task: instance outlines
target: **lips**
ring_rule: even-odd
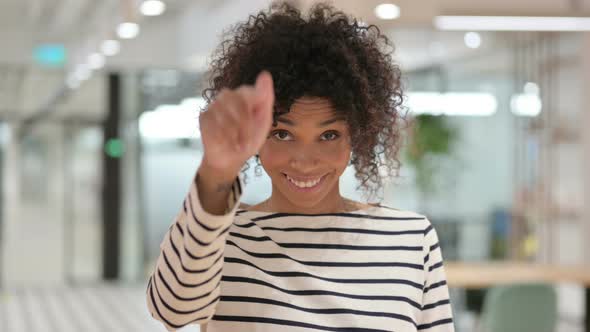
[[[290,186],[298,191],[311,191],[319,188],[327,174],[315,176],[297,177],[293,177],[284,173],[283,174]]]
[[[294,176],[284,173],[283,174],[292,179],[298,182],[305,182],[314,181],[319,179],[325,175],[325,174],[314,176],[308,176],[304,177],[300,176]]]

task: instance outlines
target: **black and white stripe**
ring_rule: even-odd
[[[237,206],[242,193],[241,178],[234,181],[225,215],[210,215],[201,207],[195,181],[191,186],[180,212],[162,242],[160,255],[146,291],[147,303],[151,314],[170,331],[189,324],[208,324],[207,332],[255,329],[259,331],[275,331],[279,327],[283,332],[308,330],[327,331],[419,331],[434,332],[453,331],[451,308],[441,252],[436,232],[426,217],[411,212],[379,207],[348,213],[314,214],[273,213],[239,210]]]

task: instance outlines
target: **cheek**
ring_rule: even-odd
[[[336,168],[339,164],[341,168],[345,168],[348,164],[350,157],[351,151],[350,136],[344,133],[343,137],[337,141],[322,145],[322,151],[319,152],[322,158],[333,164]]]
[[[320,147],[318,153],[319,158],[324,162],[336,165],[337,164],[343,164],[341,163],[347,164],[350,156],[350,148],[344,144],[327,144]]]
[[[260,161],[263,166],[267,172],[272,172],[274,168],[280,167],[284,167],[285,163],[288,163],[289,157],[289,153],[288,149],[282,148],[277,144],[268,140],[262,147],[259,152]]]

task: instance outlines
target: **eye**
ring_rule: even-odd
[[[322,135],[323,138],[327,138],[321,140],[329,141],[336,140],[340,135],[338,132],[334,131],[328,131]]]
[[[273,136],[273,137],[280,141],[288,141],[287,137],[290,137],[290,133],[284,130],[276,130],[271,133],[271,136]]]

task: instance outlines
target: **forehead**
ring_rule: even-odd
[[[293,103],[289,112],[281,116],[281,118],[286,118],[294,120],[298,122],[304,122],[308,121],[315,122],[327,119],[330,119],[338,115],[333,105],[329,99],[320,97],[301,97]]]

